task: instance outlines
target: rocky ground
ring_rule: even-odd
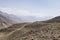
[[[8,30],[7,32],[7,29],[5,29],[6,31],[3,31],[4,30],[0,31],[0,36],[1,34],[0,39],[2,40],[6,40],[4,39],[9,40],[60,40],[60,23],[31,23],[29,24],[25,24],[21,26],[18,25],[20,25],[19,23],[16,27],[11,26],[13,27],[8,29],[11,29],[14,28],[14,30],[10,30],[12,31]],[[18,29],[17,26],[19,26]],[[16,24],[15,23],[15,25],[16,25]]]

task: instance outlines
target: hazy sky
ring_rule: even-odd
[[[6,12],[10,14],[14,14],[20,16],[35,16],[39,17],[40,16],[59,16],[60,14],[60,0],[0,0],[0,10],[4,12]]]

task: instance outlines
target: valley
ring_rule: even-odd
[[[31,22],[22,22],[20,23],[16,21],[15,23],[15,21],[4,16],[0,14],[0,40],[60,40],[60,16],[55,17],[51,19],[45,21],[41,21]]]

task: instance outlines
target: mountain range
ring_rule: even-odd
[[[20,22],[18,23],[23,22],[31,22],[40,21],[47,20],[53,18],[51,16],[49,17],[41,17],[29,16],[21,16],[10,14],[0,11],[0,15],[1,14],[6,17],[15,21]]]

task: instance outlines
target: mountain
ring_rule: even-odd
[[[55,17],[44,22],[52,23],[55,22],[57,23],[60,23],[60,16],[56,16],[58,17]]]
[[[16,16],[12,14],[10,14],[3,12],[0,11],[2,15],[8,18],[16,21],[19,22],[22,20]]]
[[[0,11],[0,13],[4,16],[8,18],[16,21],[20,23],[23,22],[30,22],[41,21],[47,20],[53,18],[51,16],[47,17],[42,17],[30,16],[17,16],[19,15],[10,14],[3,12]]]
[[[16,21],[20,23],[23,22],[30,22],[41,21],[47,20],[53,18],[51,16],[47,17],[42,17],[30,16],[17,16],[19,15],[10,14],[3,12],[0,11],[0,13],[4,16],[8,18]]]
[[[7,18],[9,17],[5,15],[7,14],[0,11],[0,28],[6,27],[16,23],[16,21],[9,18]]]
[[[49,17],[42,17],[30,16],[16,16],[20,19],[17,19],[22,21],[20,22],[30,22],[41,21],[47,20],[53,18],[51,16]]]

